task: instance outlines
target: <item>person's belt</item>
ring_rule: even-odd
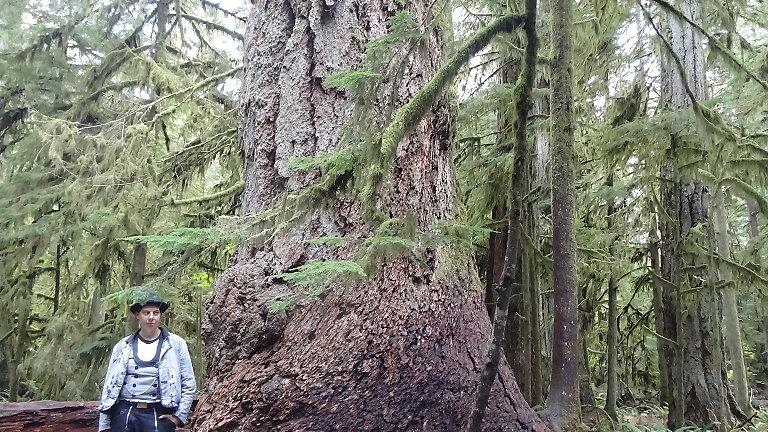
[[[139,409],[156,408],[161,406],[161,402],[139,402],[125,401],[121,401],[128,404],[129,405]]]

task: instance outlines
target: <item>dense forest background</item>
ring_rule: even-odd
[[[264,379],[261,390],[239,389],[232,381],[246,361],[281,352],[275,339],[307,350],[337,350],[323,335],[346,327],[343,299],[356,298],[359,315],[376,314],[362,305],[372,296],[390,313],[382,320],[413,325],[402,311],[431,301],[443,305],[419,312],[436,319],[417,321],[419,330],[463,325],[474,330],[465,340],[501,345],[500,378],[514,374],[511,405],[538,408],[564,429],[632,430],[768,428],[768,317],[765,218],[768,213],[768,8],[755,0],[624,0],[495,2],[481,0],[414,2],[300,1],[249,4],[208,0],[0,1],[0,399],[9,401],[43,399],[97,400],[110,348],[134,327],[125,304],[142,289],[158,289],[174,303],[165,324],[188,340],[198,378],[216,377],[206,388],[197,428],[211,431],[224,421],[209,406],[232,407],[225,394],[292,392],[285,374]],[[463,309],[461,298],[484,304],[483,314],[462,322],[440,307]],[[254,297],[223,288],[256,276],[270,286]],[[472,353],[468,387],[482,389],[484,362]],[[379,363],[332,364],[340,370],[391,368],[391,356]],[[422,349],[384,337],[383,350]],[[496,388],[487,416],[501,416]],[[248,331],[246,306],[262,319]],[[224,272],[249,260],[260,268]],[[447,286],[421,298],[420,286]],[[304,322],[290,334],[284,321]],[[545,430],[532,421],[519,430]],[[337,330],[323,319],[340,317]],[[425,141],[428,152],[409,151]],[[484,372],[494,383],[496,365]],[[387,286],[402,287],[397,300]],[[312,128],[302,127],[306,110]]]
[[[0,21],[2,135],[0,196],[2,297],[2,398],[7,399],[98,399],[109,352],[116,341],[136,326],[125,305],[141,287],[159,289],[175,306],[165,319],[169,327],[187,338],[197,372],[204,372],[199,330],[205,298],[210,295],[212,281],[231,255],[232,241],[226,235],[213,236],[239,208],[238,194],[242,187],[242,166],[236,144],[236,93],[242,61],[242,33],[247,12],[241,3],[232,3],[232,11],[214,2],[127,1],[107,2],[49,2],[3,1]]]

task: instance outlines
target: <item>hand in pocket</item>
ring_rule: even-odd
[[[175,431],[179,421],[176,417],[170,414],[165,414],[158,417],[158,432],[173,432]]]

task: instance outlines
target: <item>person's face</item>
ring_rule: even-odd
[[[140,328],[146,331],[147,330],[153,331],[159,325],[161,316],[161,310],[156,306],[149,305],[144,307],[137,313],[135,315],[139,323]]]

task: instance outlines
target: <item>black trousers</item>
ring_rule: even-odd
[[[138,408],[137,404],[121,400],[117,402],[110,412],[111,426],[110,432],[174,432],[176,427],[172,420],[166,418],[160,419],[159,417],[164,414],[172,414],[172,410],[166,408],[158,403],[148,404],[146,408]]]

